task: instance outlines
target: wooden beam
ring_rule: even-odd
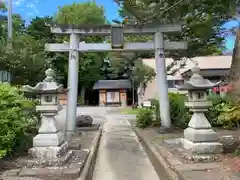
[[[51,27],[51,32],[55,34],[69,34],[74,33],[79,34],[85,36],[106,36],[111,35],[111,26],[107,26],[87,28],[77,28],[73,27],[73,28],[64,27],[64,28],[60,26],[59,27],[55,26],[57,27]],[[125,35],[149,35],[153,34],[158,30],[163,33],[171,33],[180,32],[182,29],[182,25],[178,24],[170,24],[168,25],[164,25],[156,27],[148,27],[128,26],[123,26],[123,30]]]
[[[79,45],[79,52],[102,52],[121,51],[153,51],[154,49],[154,44],[153,42],[149,42],[141,43],[143,42],[135,43],[125,43],[124,45],[124,49],[112,49],[111,44],[109,43],[90,43],[80,42]],[[51,44],[46,44],[45,46],[45,50],[51,52],[67,52],[71,49],[69,49],[69,44],[62,44],[55,43]],[[187,49],[187,42],[165,42],[165,49],[168,50],[183,50]]]

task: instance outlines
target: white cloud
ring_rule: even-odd
[[[18,6],[19,6],[23,3],[24,3],[25,0],[15,0],[14,2],[13,0],[13,5]]]
[[[15,8],[19,10],[20,9],[24,9],[24,13],[25,12],[27,16],[35,16],[39,14],[39,12],[37,8],[37,4],[41,1],[37,0],[13,0],[13,6],[15,6]]]

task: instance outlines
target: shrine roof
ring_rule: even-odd
[[[99,80],[94,84],[93,88],[94,90],[105,89],[129,89],[131,88],[131,84],[129,80]]]
[[[195,66],[196,61],[201,70],[201,75],[206,76],[211,76],[224,75],[228,74],[232,61],[232,56],[226,55],[222,55],[224,56],[204,56],[196,57],[189,59],[187,59],[183,58],[182,61],[178,61],[174,66],[172,69],[177,69],[179,68],[181,63],[185,61],[185,66],[181,68],[173,75],[169,75],[168,78],[173,79],[177,79],[175,78],[182,79],[184,75],[191,76],[191,72],[190,69]],[[153,58],[151,59],[143,59],[143,63],[153,68],[154,69],[156,69],[155,59]],[[166,67],[171,64],[174,60],[171,58],[166,58]]]

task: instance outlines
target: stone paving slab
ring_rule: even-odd
[[[124,118],[118,118],[114,116],[108,116],[108,121],[103,126],[103,132],[95,166],[93,176],[93,180],[155,180],[160,180],[152,165],[146,153],[141,145],[138,140],[137,136],[133,131],[128,121]]]

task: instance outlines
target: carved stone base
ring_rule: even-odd
[[[217,142],[199,142],[195,143],[184,138],[182,140],[182,144],[185,149],[189,150],[193,153],[202,154],[214,154],[223,152],[223,145],[221,143]]]
[[[189,127],[188,128],[184,130],[184,138],[190,141],[195,142],[218,142],[219,140],[219,138],[216,132],[211,129],[196,129]]]
[[[64,136],[63,132],[59,131],[60,132],[50,134],[48,133],[44,134],[40,134],[36,135],[33,139],[33,147],[41,147],[56,146],[56,147],[63,143],[64,141]]]
[[[65,142],[63,143],[59,146],[55,146],[41,147],[34,147],[29,150],[29,154],[34,158],[39,159],[45,159],[46,161],[51,160],[57,159],[58,158],[66,153],[68,149],[68,144],[69,143]]]

